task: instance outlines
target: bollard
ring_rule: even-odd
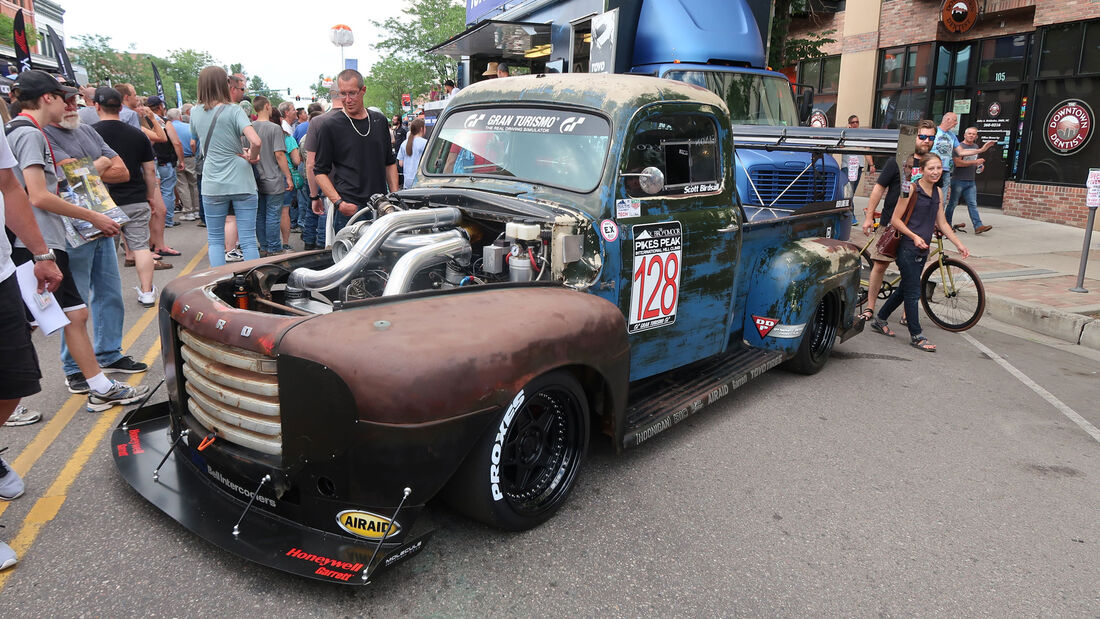
[[[1090,247],[1096,212],[1100,204],[1100,168],[1089,169],[1089,174],[1086,184],[1088,191],[1086,199],[1086,204],[1089,210],[1085,230],[1084,243],[1080,263],[1078,278],[1075,286],[1068,290],[1072,292],[1086,293],[1090,292],[1083,287]]]

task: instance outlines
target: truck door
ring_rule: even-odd
[[[631,347],[631,381],[644,378],[723,352],[727,343],[740,234],[740,211],[732,196],[730,154],[720,135],[728,138],[728,126],[721,131],[718,115],[700,112],[699,106],[667,105],[650,107],[638,114],[628,131],[616,189],[616,222],[621,231],[622,267],[619,294],[620,305],[626,315]],[[663,187],[654,193],[653,184],[637,175],[652,167],[663,173]]]

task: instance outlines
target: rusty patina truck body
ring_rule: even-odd
[[[279,569],[336,582],[363,583],[370,573],[420,552],[428,532],[417,529],[417,516],[438,495],[473,517],[508,530],[534,527],[558,510],[576,481],[591,436],[606,436],[619,449],[638,445],[780,363],[807,374],[823,367],[835,340],[850,337],[862,328],[853,318],[859,279],[859,250],[835,238],[849,216],[846,204],[812,204],[789,217],[747,224],[732,179],[733,136],[722,100],[702,88],[647,76],[547,75],[496,80],[464,89],[446,110],[425,152],[414,188],[377,199],[338,234],[333,249],[276,257],[198,272],[171,282],[160,297],[160,331],[169,401],[132,412],[114,434],[113,453],[122,474],[142,495],[197,534],[241,556]]]

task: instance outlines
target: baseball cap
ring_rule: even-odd
[[[62,93],[65,98],[77,94],[77,89],[63,85],[46,72],[38,70],[26,70],[18,76],[12,86],[12,91],[18,91],[18,99],[27,101],[36,99],[43,95],[51,93]]]
[[[150,108],[157,107],[164,103],[160,96],[156,95],[152,95],[147,98],[145,105]]]
[[[95,92],[93,99],[94,103],[115,107],[122,105],[122,97],[119,91],[109,86],[104,85],[98,87]]]

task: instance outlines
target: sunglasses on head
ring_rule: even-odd
[[[933,135],[929,135],[919,134],[915,137],[919,140],[932,140],[936,137]]]

